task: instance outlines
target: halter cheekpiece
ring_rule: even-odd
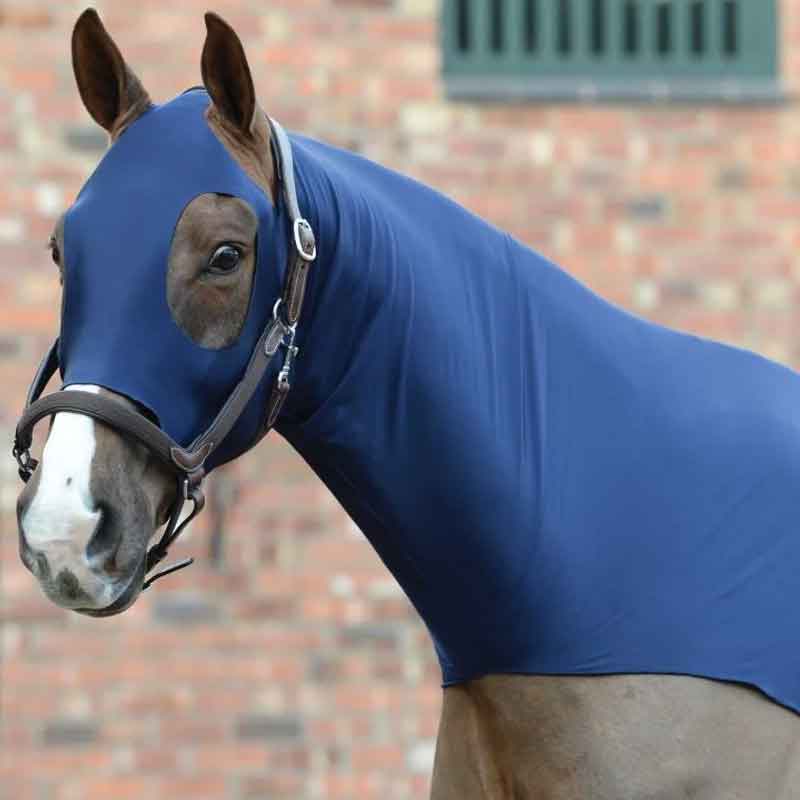
[[[165,530],[159,541],[147,552],[144,590],[162,577],[192,564],[194,559],[185,559],[154,573],[149,574],[166,556],[170,546],[204,507],[205,500],[202,488],[206,461],[236,424],[276,356],[283,349],[283,362],[269,396],[262,436],[274,426],[291,386],[292,367],[299,350],[295,343],[297,327],[304,301],[309,270],[317,255],[315,235],[311,225],[300,213],[295,182],[291,141],[277,121],[268,118],[271,132],[271,146],[278,180],[289,223],[288,264],[282,294],[275,302],[272,315],[255,346],[243,375],[208,428],[187,447],[181,447],[167,434],[143,415],[105,396],[66,389],[41,397],[46,385],[60,367],[58,339],[53,344],[38,368],[28,393],[24,410],[17,424],[12,452],[18,464],[20,478],[27,483],[39,464],[29,453],[36,422],[60,412],[78,413],[100,421],[142,444],[174,472],[177,480],[177,491]],[[186,501],[193,503],[191,513],[178,524]]]

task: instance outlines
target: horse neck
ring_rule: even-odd
[[[378,401],[375,393],[402,401],[411,387],[397,384],[398,378],[413,377],[416,389],[429,382],[428,368],[412,359],[418,356],[422,328],[434,335],[439,309],[419,305],[420,293],[426,294],[426,274],[436,257],[435,241],[421,255],[418,241],[410,247],[406,230],[415,224],[413,214],[398,208],[398,199],[384,196],[398,188],[412,199],[417,193],[433,195],[427,188],[351,154],[302,139],[294,144],[301,206],[315,228],[320,256],[310,276],[308,303],[297,334],[303,357],[298,361],[296,387],[287,403],[287,419],[282,427],[296,434],[301,429],[317,443],[332,411],[357,420]],[[372,441],[369,448],[381,450],[387,443]]]
[[[509,592],[519,567],[509,546],[523,532],[517,516],[520,504],[538,490],[534,480],[522,484],[517,470],[495,468],[490,457],[500,437],[510,440],[503,453],[513,464],[524,444],[517,431],[522,412],[512,406],[521,395],[517,387],[498,379],[495,347],[509,348],[511,358],[519,358],[520,333],[509,323],[489,341],[479,322],[500,312],[491,305],[512,302],[516,288],[485,266],[503,260],[506,244],[504,236],[429,189],[361,160],[315,146],[297,146],[301,189],[318,231],[322,260],[316,267],[295,386],[287,414],[277,427],[323,480],[368,538],[423,616],[436,639],[450,639],[450,648],[463,649],[456,640],[475,641],[471,621],[466,629],[463,608],[481,582],[484,590],[498,594]],[[472,323],[458,330],[460,318],[470,318]],[[463,240],[453,238],[454,227],[464,233]],[[506,537],[498,549],[498,530]],[[519,309],[509,308],[513,322]]]

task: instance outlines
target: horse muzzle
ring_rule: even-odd
[[[123,602],[126,609],[133,601],[142,586],[144,562],[129,576],[110,576],[104,569],[98,569],[91,558],[70,540],[49,542],[46,552],[29,547],[21,534],[20,541],[20,556],[24,565],[36,578],[46,596],[59,607],[93,615],[119,607]]]

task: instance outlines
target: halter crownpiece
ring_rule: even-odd
[[[12,452],[18,464],[20,478],[27,483],[39,464],[29,453],[36,422],[60,412],[78,413],[100,421],[143,445],[176,475],[177,491],[162,538],[147,552],[146,575],[166,557],[170,546],[202,510],[205,502],[202,485],[208,459],[219,447],[240,419],[282,346],[286,354],[268,398],[265,420],[259,439],[272,428],[291,388],[291,371],[299,350],[295,343],[297,328],[305,297],[309,268],[316,258],[316,241],[312,226],[300,213],[295,183],[291,141],[277,121],[268,118],[276,174],[291,231],[288,243],[288,263],[282,294],[274,303],[271,317],[252,350],[244,373],[208,427],[187,447],[180,446],[167,432],[140,413],[104,396],[63,389],[42,397],[44,389],[61,364],[59,339],[55,341],[39,366],[28,393],[24,410],[17,424]],[[160,578],[194,562],[187,558],[147,577],[143,585],[144,590]],[[193,504],[190,514],[178,523],[186,501]]]

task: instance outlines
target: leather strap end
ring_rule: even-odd
[[[273,427],[276,422],[288,393],[288,389],[281,389],[278,384],[273,390],[270,396],[268,406],[267,419],[265,427],[265,431],[269,431]]]

